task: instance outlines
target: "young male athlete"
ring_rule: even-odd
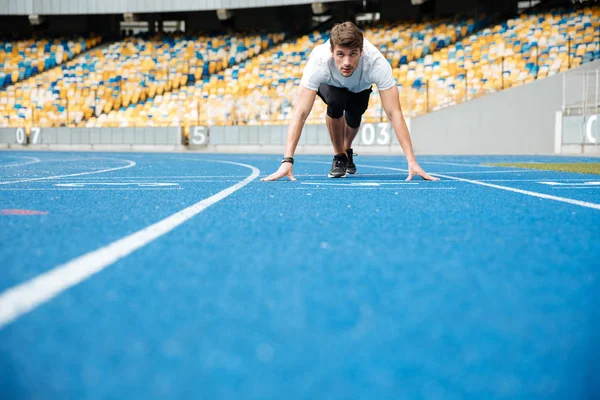
[[[352,143],[358,133],[362,117],[368,106],[372,83],[377,85],[383,107],[389,119],[408,162],[408,176],[406,180],[411,180],[416,174],[427,180],[438,180],[425,172],[417,163],[413,150],[409,132],[404,119],[399,100],[399,95],[390,65],[378,49],[363,37],[363,33],[352,22],[345,22],[332,27],[329,41],[317,47],[312,51],[302,77],[291,122],[288,128],[286,147],[282,164],[277,171],[262,180],[267,181],[276,180],[286,176],[291,180],[295,180],[292,170],[294,154],[305,122],[310,113],[317,94],[327,105],[326,123],[335,153],[331,169],[328,176],[332,178],[345,177],[347,173],[356,174],[356,166],[353,161]]]

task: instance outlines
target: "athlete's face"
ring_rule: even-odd
[[[332,49],[333,58],[334,58],[336,67],[344,77],[350,77],[354,72],[358,66],[363,49],[355,48],[354,49],[337,45]]]

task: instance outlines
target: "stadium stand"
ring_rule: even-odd
[[[0,110],[4,117],[1,122],[1,126],[22,126],[32,122],[42,127],[61,126],[121,126],[120,122],[114,119],[116,110],[122,110],[128,121],[136,118],[136,112],[142,112],[145,100],[163,94],[217,72],[230,65],[257,54],[283,39],[284,34],[250,34],[243,36],[229,35],[207,36],[166,35],[151,38],[133,37],[113,43],[103,48],[89,52],[57,68],[49,70],[34,77],[10,86],[0,94]]]
[[[295,89],[300,80],[304,63],[312,48],[328,39],[326,32],[314,32],[289,43],[285,43],[252,59],[227,69],[220,73],[198,82],[192,87],[183,88],[154,101],[149,107],[153,116],[158,108],[178,110],[179,115],[164,121],[164,123],[173,125],[182,123],[190,124],[226,125],[239,124],[250,125],[287,123],[290,115]],[[381,48],[393,65],[398,65],[409,60],[413,60],[451,43],[477,29],[482,22],[476,22],[472,20],[440,21],[415,24],[411,23],[382,24],[365,28],[365,34],[377,47]],[[322,104],[317,103],[310,122],[317,121],[316,116],[325,112]],[[146,120],[143,125],[151,122]]]
[[[83,52],[96,46],[101,43],[102,37],[93,35],[86,38],[81,37],[71,38],[62,38],[51,40],[45,39],[37,40],[33,39],[16,41],[0,41],[0,88],[2,88],[26,79],[36,74],[55,67],[79,55]]]
[[[552,12],[524,14],[470,36],[459,42],[394,70],[395,75],[403,89],[408,114],[414,116],[507,88],[556,74],[600,57],[600,7],[588,7],[575,11],[556,10]]]
[[[326,31],[316,32],[280,43],[286,34],[233,34],[213,36],[165,35],[152,37],[136,36],[96,49],[67,62],[70,57],[92,46],[95,42],[76,43],[68,53],[53,52],[49,42],[38,42],[38,53],[16,57],[14,48],[4,44],[3,66],[13,65],[3,77],[15,83],[0,92],[1,127],[35,124],[42,127],[60,126],[95,127],[286,124],[290,119],[296,90],[304,64],[312,48],[328,39]],[[486,94],[556,74],[600,57],[600,7],[586,7],[575,10],[556,10],[549,12],[530,12],[491,26],[486,19],[440,20],[417,23],[384,23],[363,26],[365,36],[379,48],[392,65],[405,115],[413,117]],[[374,122],[385,119],[376,88],[364,121]],[[307,123],[322,123],[325,105],[318,99]],[[64,63],[57,68],[47,68],[48,58],[39,54],[50,54]],[[15,69],[15,60],[32,67]]]
[[[550,12],[528,13],[481,30],[481,22],[467,21],[434,27],[383,24],[365,28],[365,36],[379,47],[394,67],[394,75],[398,82],[401,102],[406,115],[413,117],[489,93],[547,77],[600,57],[599,43],[600,37],[600,7],[588,7],[573,11],[557,10]],[[187,103],[187,97],[205,100],[194,104],[201,109],[184,114],[183,120],[209,125],[256,124],[286,124],[291,116],[296,86],[301,78],[303,62],[314,45],[328,39],[322,32],[299,39],[296,43],[284,45],[210,79],[205,88],[178,94],[181,106]],[[375,89],[371,101],[371,106],[365,115],[365,121],[374,122],[386,119]],[[325,105],[318,99],[307,123],[322,123],[325,111]],[[217,92],[211,89],[220,82],[234,82],[234,87]]]

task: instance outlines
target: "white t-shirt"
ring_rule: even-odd
[[[395,80],[392,74],[392,70],[391,66],[378,49],[371,43],[367,39],[363,39],[363,51],[357,68],[350,77],[344,77],[335,65],[335,61],[332,54],[329,40],[323,44],[316,46],[311,53],[308,61],[304,69],[301,84],[305,87],[311,90],[318,90],[319,84],[324,83],[336,87],[345,88],[352,92],[357,93],[370,88],[372,84],[376,84],[379,90],[385,90],[389,89],[395,85]]]

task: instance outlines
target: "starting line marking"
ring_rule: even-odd
[[[345,183],[332,183],[326,182],[328,183],[320,182],[302,182],[303,185],[327,186],[344,186],[365,187],[369,187],[385,185],[418,185],[418,183],[398,182],[385,183],[379,182],[367,182]]]

